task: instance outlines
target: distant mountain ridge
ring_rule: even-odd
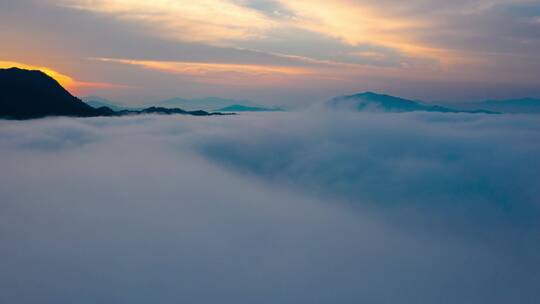
[[[162,101],[155,104],[156,106],[165,107],[177,107],[182,108],[188,110],[198,110],[215,111],[224,108],[237,105],[247,107],[262,107],[256,103],[248,100],[240,100],[224,98],[216,97],[197,98],[189,99],[178,97],[173,98]]]
[[[536,98],[527,98],[514,99],[502,100],[489,100],[476,102],[446,103],[445,105],[457,107],[465,109],[471,109],[480,108],[488,110],[512,114],[540,114],[540,99]]]
[[[134,108],[114,102],[104,98],[97,96],[86,96],[81,98],[82,101],[91,106],[94,108],[107,107],[115,111],[119,111],[131,109],[135,109]]]
[[[199,116],[224,115],[221,113],[211,113],[204,111],[188,111],[181,109],[170,109],[162,107],[151,107],[146,109],[136,110],[124,110],[116,111],[106,106],[95,108],[85,103],[78,98],[73,96],[54,79],[41,71],[34,71],[15,68],[8,69],[0,69],[0,118],[17,119],[29,119],[53,116],[87,117],[110,116],[136,115],[141,114],[179,114]]]
[[[352,110],[362,112],[389,112],[398,113],[422,111],[429,112],[452,113],[473,113],[496,114],[496,112],[481,109],[469,110],[460,110],[443,106],[435,105],[430,105],[411,100],[393,96],[371,92],[366,92],[352,95],[337,97],[329,101],[328,104],[332,109],[339,110]]]
[[[286,110],[279,108],[271,108],[259,107],[239,105],[233,105],[219,109],[215,111],[222,112],[282,112]]]
[[[185,99],[177,97],[160,102],[159,101],[155,107],[168,108],[181,108],[185,110],[196,111],[203,110],[215,112],[279,112],[286,111],[282,108],[278,107],[268,107],[260,106],[253,102],[246,100],[242,101],[230,99],[214,97],[195,99]],[[98,96],[88,96],[82,98],[83,101],[94,108],[107,107],[113,109],[114,111],[133,110],[140,110],[145,109],[140,107],[132,107],[120,104]],[[243,102],[243,104],[234,104],[234,102]],[[217,107],[218,105],[222,105],[222,107]]]

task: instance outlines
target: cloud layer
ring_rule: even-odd
[[[539,152],[540,122],[537,117],[427,114],[335,114],[315,112],[207,118],[183,117],[144,117],[42,120],[26,122],[0,122],[0,152],[3,168],[0,178],[0,265],[0,301],[23,303],[146,303],[150,302],[319,303],[397,302],[404,303],[535,303],[539,295],[535,283],[539,278],[539,168],[535,160]]]

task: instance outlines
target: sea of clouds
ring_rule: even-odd
[[[540,288],[540,117],[515,115],[339,113],[313,110],[295,113],[248,114],[223,117],[154,116],[79,119],[59,118],[19,122],[0,120],[0,303],[419,303],[539,303]]]

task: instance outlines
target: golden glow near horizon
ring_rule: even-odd
[[[7,68],[17,68],[29,70],[38,70],[43,72],[57,81],[61,85],[65,88],[69,90],[77,90],[77,81],[70,77],[47,67],[26,64],[18,62],[6,61],[0,61],[0,68],[6,69]]]
[[[34,65],[11,61],[0,61],[0,68],[6,69],[7,68],[17,68],[29,70],[38,70],[43,72],[54,79],[63,87],[67,90],[74,94],[79,93],[80,89],[85,88],[98,88],[102,89],[121,88],[129,88],[129,86],[121,85],[99,82],[90,82],[78,81],[71,77],[57,71],[51,68],[37,65]]]

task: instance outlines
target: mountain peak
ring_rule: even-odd
[[[28,70],[17,68],[10,68],[8,69],[0,69],[0,82],[2,86],[0,93],[0,117],[7,117],[19,119],[61,115],[68,116],[72,116],[87,117],[95,114],[95,110],[72,95],[66,90],[53,78],[41,71],[35,70]]]
[[[284,110],[280,108],[276,108],[256,107],[240,105],[235,104],[230,106],[215,110],[221,112],[283,112]]]
[[[367,92],[334,98],[328,103],[332,108],[358,111],[377,112],[393,112],[397,113],[421,111],[430,112],[457,113],[494,113],[492,112],[480,110],[476,111],[462,111],[450,108],[434,105],[430,105],[415,101],[389,95],[372,92]]]
[[[406,112],[424,110],[426,106],[414,101],[388,95],[371,92],[365,92],[347,96],[337,97],[331,101],[334,107],[343,108],[354,108],[358,110],[365,111],[401,112]]]
[[[388,96],[388,95],[371,91],[367,91],[365,92],[359,93],[352,95],[355,96],[374,97]]]

